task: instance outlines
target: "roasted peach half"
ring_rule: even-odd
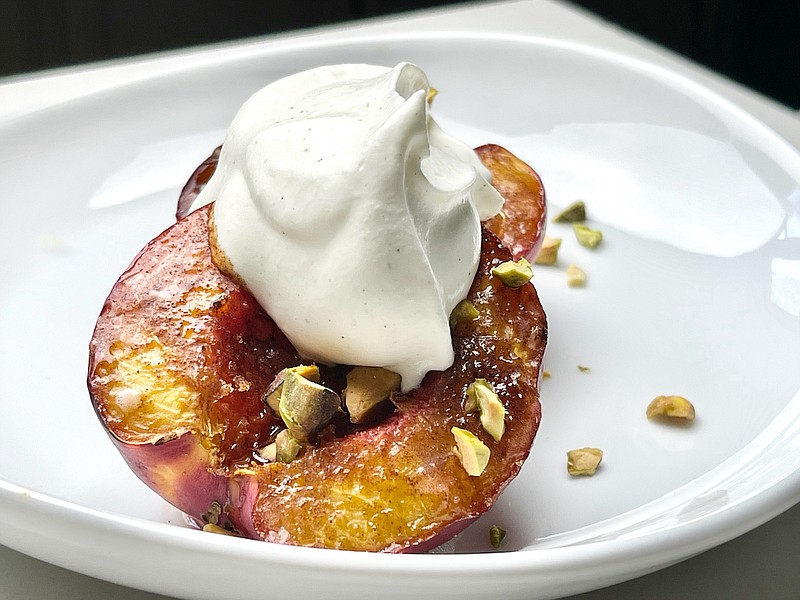
[[[544,227],[544,196],[538,177],[526,165],[496,145],[477,151],[494,174],[494,185],[507,194],[503,213],[484,227],[480,265],[468,298],[476,311],[452,325],[455,362],[447,371],[428,373],[420,387],[405,395],[395,391],[375,417],[354,425],[344,409],[310,438],[296,458],[288,462],[265,460],[261,451],[275,440],[286,425],[265,398],[281,370],[303,364],[296,351],[247,290],[214,265],[208,240],[209,205],[190,213],[148,244],[116,283],[104,305],[91,340],[88,383],[94,407],[120,452],[137,475],[163,498],[197,520],[243,536],[286,544],[355,550],[397,552],[426,550],[447,540],[488,509],[522,465],[529,452],[540,421],[539,376],[547,335],[546,319],[533,284],[511,289],[491,274],[494,266],[535,249]],[[489,434],[467,398],[467,388],[478,379],[489,381],[504,411],[504,431],[499,440]],[[469,474],[452,428],[470,433],[491,453],[480,474]],[[320,384],[334,390],[344,390],[350,366],[319,367]],[[212,156],[185,188],[180,210],[186,213],[195,193],[216,165]]]

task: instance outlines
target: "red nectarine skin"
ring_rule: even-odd
[[[115,285],[101,312],[90,346],[89,387],[96,410],[126,460],[141,479],[175,506],[200,520],[215,502],[223,511],[218,523],[247,536],[288,544],[373,551],[419,551],[443,542],[487,510],[520,468],[529,451],[540,420],[538,393],[540,365],[546,341],[546,320],[533,285],[510,289],[491,276],[491,268],[512,256],[493,234],[484,230],[480,268],[468,296],[481,315],[476,320],[458,323],[452,332],[456,361],[448,371],[429,373],[418,390],[393,397],[396,409],[383,421],[370,427],[355,427],[343,416],[335,420],[290,464],[259,462],[254,452],[273,440],[283,425],[261,398],[278,371],[301,362],[284,336],[245,288],[222,273],[212,262],[208,239],[208,206],[188,215],[147,245]],[[497,443],[482,429],[478,416],[464,411],[465,388],[478,377],[490,380],[507,410],[505,436]],[[472,431],[492,452],[484,474],[469,477],[454,450],[453,425]],[[322,383],[339,391],[343,386],[345,368],[321,368]]]
[[[216,169],[222,146],[218,146],[213,152],[193,173],[183,188],[179,197],[176,213],[176,219],[179,220],[186,216],[190,211],[192,205],[200,192],[212,176]]]
[[[494,144],[488,144],[474,149],[480,159],[493,175],[492,183],[506,201],[500,213],[484,223],[488,230],[495,234],[512,253],[515,260],[526,257],[535,256],[543,240],[546,224],[546,209],[545,192],[540,177],[530,166],[502,147]]]

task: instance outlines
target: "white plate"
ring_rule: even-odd
[[[0,542],[55,564],[126,585],[186,598],[323,595],[329,599],[394,598],[546,598],[587,590],[654,570],[727,540],[771,518],[800,499],[800,161],[797,151],[754,119],[700,86],[661,69],[604,52],[546,40],[494,36],[434,35],[351,40],[329,44],[282,42],[251,46],[233,56],[213,52],[206,63],[106,90],[0,124],[1,255],[0,288]],[[475,145],[491,141],[509,147],[540,171],[555,210],[578,198],[586,199],[592,222],[606,234],[602,247],[592,252],[575,244],[567,227],[551,225],[551,234],[564,237],[560,268],[537,268],[536,280],[552,326],[545,367],[554,375],[543,383],[544,420],[530,460],[491,512],[460,536],[452,547],[458,555],[390,556],[284,547],[199,533],[129,473],[93,414],[85,388],[87,345],[95,318],[111,285],[142,245],[170,223],[177,192],[195,165],[211,151],[242,100],[262,85],[282,75],[322,63],[355,62],[393,63],[408,59],[423,66],[440,92],[433,107],[442,126]],[[645,420],[644,408],[653,396],[674,393],[690,397],[699,415],[691,427],[670,427]],[[602,447],[606,458],[596,477],[575,480],[565,473],[565,451],[587,445]],[[563,266],[573,261],[589,272],[589,287],[574,290],[565,284]],[[488,553],[487,528],[495,523],[508,529],[504,553]]]

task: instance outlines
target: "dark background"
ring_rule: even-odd
[[[0,0],[0,76],[97,60],[251,36],[449,4],[460,4],[452,0],[74,0]],[[800,108],[800,0],[571,0],[572,4],[580,6],[626,28],[670,48],[794,108]]]

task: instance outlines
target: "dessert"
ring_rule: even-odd
[[[113,288],[101,311],[90,346],[89,386],[94,408],[135,474],[168,501],[210,528],[279,543],[341,549],[397,552],[425,550],[447,540],[488,509],[528,455],[540,418],[538,383],[547,333],[545,316],[532,284],[508,287],[491,270],[534,253],[544,228],[544,197],[539,178],[526,164],[498,146],[484,146],[471,155],[437,129],[426,111],[427,80],[415,66],[394,67],[337,66],[288,78],[266,93],[270,106],[302,89],[292,106],[305,106],[309,79],[316,81],[316,118],[312,162],[297,168],[301,152],[284,152],[274,134],[293,120],[282,113],[252,130],[252,116],[264,113],[257,98],[246,105],[223,144],[192,176],[179,199],[179,221],[145,246]],[[368,156],[370,192],[353,197],[352,190],[363,186],[363,165],[342,157],[330,173],[297,175],[310,164],[334,155],[348,131],[359,149],[379,140],[391,161]],[[331,134],[377,89],[379,105],[393,108],[377,128],[355,135],[351,122],[330,147]],[[263,170],[264,156],[252,148],[266,143],[281,154]],[[372,285],[370,299],[353,306],[348,300]],[[344,111],[338,99],[342,81],[349,99]],[[489,172],[501,199],[483,185]],[[337,190],[333,203],[318,190]],[[300,130],[292,122],[288,136],[295,140]],[[389,264],[399,280],[376,266]],[[352,246],[361,231],[365,245]],[[398,169],[399,183],[385,165]]]

